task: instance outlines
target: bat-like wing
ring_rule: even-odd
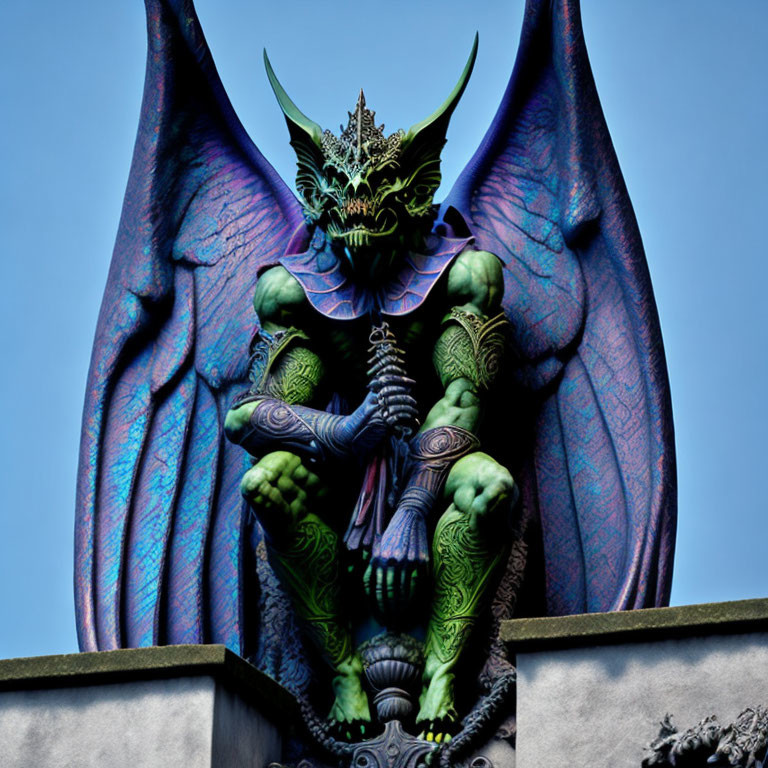
[[[146,0],[149,50],[141,118],[118,236],[98,323],[87,388],[80,458],[76,532],[76,593],[79,640],[83,651],[171,643],[217,642],[243,653],[243,536],[245,515],[238,484],[249,463],[247,454],[224,438],[222,424],[228,405],[247,380],[248,347],[255,320],[251,302],[258,270],[281,256],[293,231],[303,223],[298,201],[248,138],[222,87],[190,0]]]
[[[641,239],[601,109],[586,52],[577,0],[527,0],[521,42],[513,74],[491,127],[445,202],[441,213],[447,223],[468,225],[478,247],[496,253],[504,263],[505,309],[513,327],[513,343],[519,362],[518,377],[537,405],[529,462],[519,471],[525,502],[539,514],[546,568],[546,610],[552,615],[664,605],[669,598],[676,513],[675,457],[669,388],[658,318]]]

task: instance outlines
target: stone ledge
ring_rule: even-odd
[[[299,716],[296,701],[281,686],[223,645],[179,645],[20,658],[0,660],[0,691],[31,689],[72,687],[172,677],[209,676],[229,685],[258,707],[263,707],[277,718],[294,720]]]
[[[501,622],[500,639],[509,645],[512,652],[544,650],[591,645],[639,642],[677,638],[685,636],[768,631],[768,599],[760,599],[604,613],[585,614],[570,616],[514,619]]]

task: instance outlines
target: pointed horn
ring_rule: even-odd
[[[264,53],[264,62],[268,78],[275,95],[289,125],[289,131],[294,126],[304,131],[313,140],[316,145],[320,146],[323,131],[321,127],[302,113],[288,95],[277,78],[272,67],[265,48]]]
[[[447,131],[448,123],[466,87],[474,66],[478,47],[479,36],[476,32],[468,60],[456,86],[441,106],[428,118],[412,126],[408,131],[403,141],[404,147],[411,143],[415,137],[425,129],[431,127],[441,130],[444,135]]]

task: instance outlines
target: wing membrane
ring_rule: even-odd
[[[84,650],[168,642],[225,642],[236,651],[242,647],[240,540],[244,512],[238,488],[246,457],[227,446],[219,423],[231,397],[246,379],[249,340],[255,327],[251,298],[258,270],[280,258],[292,233],[303,223],[299,203],[246,135],[223,90],[190,0],[146,0],[149,47],[142,113],[120,227],[98,325],[86,396],[78,489],[76,539],[76,589],[79,639]]]

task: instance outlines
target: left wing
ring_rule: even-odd
[[[116,246],[100,313],[88,381],[81,444],[76,523],[76,594],[79,641],[83,651],[169,643],[220,642],[244,654],[243,600],[250,580],[243,566],[245,513],[238,487],[249,457],[225,439],[221,425],[233,396],[247,381],[248,345],[256,322],[251,300],[259,268],[280,258],[292,233],[303,225],[300,204],[246,135],[225,94],[190,0],[146,0],[149,47],[141,118]]]
[[[578,0],[527,0],[520,46],[513,74],[491,127],[442,207],[443,220],[457,231],[467,224],[478,247],[497,254],[505,265],[505,310],[512,324],[518,378],[538,408],[525,466],[517,469],[525,503],[540,517],[546,573],[546,611],[552,615],[664,605],[669,599],[676,512],[675,458],[669,389],[658,317],[640,236],[596,92],[583,39]]]

